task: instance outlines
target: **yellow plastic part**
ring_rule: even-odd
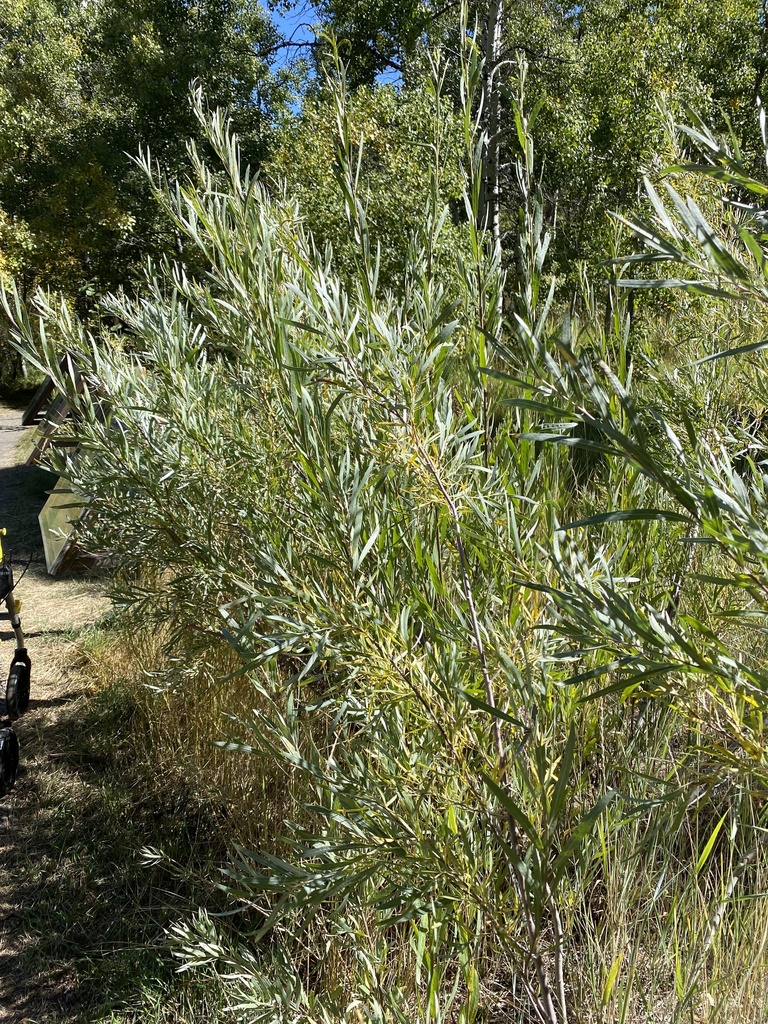
[[[0,564],[3,560],[3,553],[2,542],[0,539]],[[6,536],[6,528],[2,528],[0,531],[0,537]]]

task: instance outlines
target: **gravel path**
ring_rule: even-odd
[[[10,795],[0,798],[0,1023],[32,1024],[62,999],[61,986],[47,994],[39,978],[31,994],[28,979],[20,978],[16,959],[25,937],[17,934],[15,920],[21,899],[15,867],[24,864],[24,851],[19,849],[18,820],[39,813],[41,784],[54,758],[61,757],[62,736],[55,728],[57,722],[83,694],[83,685],[76,668],[76,642],[72,632],[95,621],[110,607],[100,583],[78,577],[51,578],[47,575],[36,518],[56,478],[43,470],[23,466],[28,431],[20,426],[21,410],[0,402],[0,527],[7,527],[6,551],[10,552],[22,607],[21,618],[32,663],[32,697],[27,715],[15,725],[21,748],[20,770],[16,786]],[[0,622],[0,696],[4,691],[6,674],[13,650],[13,635],[6,622]]]

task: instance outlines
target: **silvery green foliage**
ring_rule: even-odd
[[[613,838],[637,814],[656,814],[635,851],[657,871],[658,836],[674,842],[702,775],[683,777],[677,788],[650,780],[637,717],[610,768],[595,780],[588,769],[599,729],[586,696],[670,693],[717,708],[721,692],[762,712],[763,669],[715,628],[735,612],[763,615],[765,490],[759,473],[744,483],[714,433],[699,434],[682,409],[677,418],[636,397],[619,297],[613,334],[569,320],[559,332],[548,325],[553,293],[542,286],[546,245],[526,117],[518,103],[521,263],[527,275],[508,327],[501,318],[502,256],[475,227],[484,144],[473,102],[483,66],[470,45],[464,63],[468,244],[452,271],[435,276],[432,252],[445,218],[433,181],[425,194],[425,221],[413,229],[407,274],[397,295],[378,288],[376,245],[356,191],[357,141],[349,136],[343,82],[337,89],[339,182],[358,245],[358,275],[350,288],[334,277],[330,253],[317,251],[290,196],[271,193],[240,166],[237,143],[222,116],[197,108],[218,162],[215,170],[194,153],[195,180],[171,185],[154,178],[156,195],[178,232],[184,258],[152,268],[141,296],[108,298],[98,335],[49,297],[39,296],[34,320],[7,296],[25,356],[53,377],[75,411],[67,431],[79,448],[61,447],[55,465],[91,504],[82,540],[122,566],[123,597],[135,613],[169,629],[169,649],[193,667],[218,647],[234,648],[253,683],[253,708],[234,707],[230,751],[274,764],[297,812],[281,836],[236,852],[225,874],[229,894],[258,917],[259,953],[231,950],[204,917],[178,934],[185,963],[230,972],[244,1020],[473,1021],[482,1005],[480,970],[486,957],[501,963],[508,1014],[555,1024],[585,997],[575,968],[589,921],[588,890],[608,867]],[[726,738],[711,754],[738,779],[762,769],[765,744],[743,704],[721,722]],[[688,549],[704,540],[722,555],[726,568],[699,577],[713,595],[706,617],[687,603]],[[680,976],[677,1011],[688,1006],[718,924],[698,936]],[[343,982],[303,976],[300,963],[321,964],[330,952],[346,965]],[[583,512],[593,478],[608,509]],[[574,450],[594,461],[574,472]],[[648,545],[660,556],[649,573]]]
[[[601,680],[600,693],[657,693],[694,705],[717,722],[717,732],[707,739],[709,752],[723,768],[763,792],[767,782],[762,717],[768,706],[768,684],[761,644],[744,643],[742,629],[761,634],[767,613],[768,547],[768,480],[760,417],[766,403],[765,340],[711,350],[656,382],[665,405],[649,400],[639,403],[605,364],[581,360],[571,351],[563,376],[549,368],[531,373],[530,384],[547,395],[538,407],[544,422],[570,417],[591,430],[591,439],[578,441],[652,483],[657,507],[616,508],[563,526],[553,539],[553,555],[564,585],[547,590],[557,608],[558,631],[576,648],[589,649],[595,662],[571,681]],[[698,162],[684,162],[670,171],[707,176],[728,185],[717,228],[708,222],[694,199],[683,199],[670,182],[665,185],[668,202],[647,182],[652,221],[629,224],[646,250],[618,261],[625,266],[666,263],[685,268],[694,276],[620,281],[624,287],[673,287],[752,305],[758,312],[765,301],[766,255],[763,210],[749,197],[768,195],[768,186],[746,170],[736,143],[719,140],[696,118],[679,131],[697,146]],[[651,601],[641,588],[628,586],[605,561],[600,569],[585,559],[581,537],[631,522],[668,523],[677,533],[682,556],[669,590]],[[749,382],[754,411],[751,429],[696,412],[696,405],[717,406],[706,396],[727,384],[732,363]],[[765,112],[760,106],[760,128],[766,145]],[[557,441],[560,429],[545,428]]]
[[[83,542],[110,553],[130,581],[123,595],[134,611],[170,625],[173,639],[187,636],[186,651],[229,643],[253,678],[256,710],[231,709],[250,739],[226,744],[235,751],[274,760],[295,777],[315,823],[288,831],[295,857],[242,849],[227,873],[232,896],[263,909],[263,934],[288,948],[319,910],[329,915],[340,948],[360,965],[350,982],[368,1013],[397,1020],[408,997],[389,983],[385,940],[358,947],[365,917],[409,933],[420,979],[418,1012],[430,1019],[474,1018],[479,1004],[476,952],[488,931],[520,967],[519,992],[548,1021],[565,1016],[564,935],[556,905],[566,872],[579,861],[579,842],[556,854],[555,836],[565,825],[576,741],[536,722],[532,706],[547,686],[535,668],[542,651],[522,620],[511,569],[538,530],[536,501],[516,496],[518,450],[504,425],[491,438],[491,408],[483,377],[488,337],[499,336],[500,256],[471,225],[471,265],[459,252],[454,274],[436,278],[431,254],[447,215],[427,188],[424,223],[413,230],[408,269],[400,294],[382,294],[377,284],[377,254],[356,189],[356,142],[348,136],[343,87],[337,91],[340,183],[359,248],[358,275],[350,290],[332,276],[330,254],[317,252],[291,199],[270,193],[240,167],[237,144],[221,116],[199,113],[221,166],[214,172],[195,154],[196,182],[155,190],[193,259],[154,268],[141,297],[114,296],[104,304],[104,321],[118,326],[95,337],[64,308],[40,296],[36,326],[15,310],[31,359],[52,375],[76,411],[70,428],[80,447],[60,449],[58,468],[91,503]],[[466,140],[470,169],[483,159],[470,127]],[[607,802],[601,801],[582,818],[584,837]],[[511,768],[515,750],[525,751],[518,779]]]

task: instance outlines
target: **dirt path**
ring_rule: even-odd
[[[32,697],[27,715],[15,726],[22,751],[17,785],[10,795],[0,799],[0,1022],[17,1024],[45,1017],[45,979],[36,979],[34,999],[30,997],[29,977],[19,977],[19,957],[25,938],[16,927],[22,899],[26,915],[35,893],[25,873],[15,870],[26,863],[18,821],[43,813],[47,777],[52,763],[66,752],[66,730],[56,729],[63,716],[72,715],[72,707],[82,698],[83,686],[76,669],[76,631],[96,621],[109,608],[101,584],[80,577],[52,578],[47,575],[36,517],[55,479],[47,471],[23,466],[25,430],[20,425],[21,410],[0,402],[0,526],[8,529],[6,547],[12,558],[22,606],[21,616],[32,662]],[[4,621],[0,626],[0,696],[4,690],[6,674],[13,650],[13,636]],[[64,990],[60,978],[56,982],[55,1000],[60,1000]]]

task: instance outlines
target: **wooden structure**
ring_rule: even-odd
[[[61,447],[62,441],[53,441],[58,428],[65,422],[71,411],[67,398],[59,393],[53,380],[48,376],[36,391],[22,417],[22,426],[38,425],[36,442],[26,461],[26,466],[33,466],[38,464],[42,455],[52,442]],[[72,368],[78,391],[82,390],[83,382],[77,368],[72,366],[70,357],[64,357],[59,365],[63,371],[68,365]]]
[[[75,528],[87,509],[73,493],[69,482],[60,477],[38,517],[44,549],[47,570],[52,576],[87,563],[77,545]],[[22,426],[37,425],[37,433],[34,445],[26,461],[27,466],[37,465],[45,451],[51,446],[60,447],[69,442],[57,439],[58,430],[70,414],[70,406],[65,396],[59,393],[54,382],[47,376],[36,392],[22,417]],[[74,374],[79,390],[83,387],[82,379],[75,368]],[[61,364],[62,369],[66,368],[69,357],[64,357]]]
[[[81,554],[74,536],[75,526],[84,514],[85,508],[80,499],[74,494],[68,481],[60,476],[38,517],[48,574],[55,575],[76,567],[81,560]]]

